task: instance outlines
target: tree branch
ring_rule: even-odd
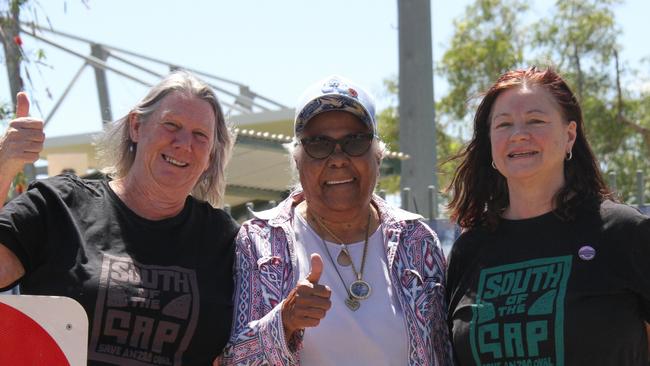
[[[650,128],[645,127],[623,115],[624,114],[620,114],[617,118],[618,122],[628,126],[638,133],[642,135],[642,137],[646,143],[646,144],[650,144]]]
[[[636,132],[642,135],[642,137],[646,143],[647,147],[650,142],[650,128],[647,128],[632,120],[625,116],[623,112],[624,108],[624,104],[623,100],[621,84],[620,79],[620,71],[618,51],[614,49],[615,66],[616,78],[617,104],[617,120],[618,122],[628,126]]]

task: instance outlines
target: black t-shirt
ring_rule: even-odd
[[[480,227],[466,232],[457,240],[450,254],[447,278],[449,305],[448,319],[458,365],[587,365],[646,366],[648,345],[643,321],[650,321],[650,219],[630,207],[606,201],[600,205],[582,206],[575,221],[563,221],[553,213],[525,220],[502,220],[494,233]]]
[[[0,242],[17,254],[27,272],[20,282],[22,294],[69,296],[80,302],[87,312],[89,323],[89,365],[211,365],[212,360],[220,353],[228,338],[232,319],[234,240],[238,226],[227,213],[189,196],[181,213],[174,217],[157,221],[148,220],[138,216],[119,199],[105,181],[87,181],[71,176],[60,176],[33,183],[27,192],[8,203],[0,213]]]

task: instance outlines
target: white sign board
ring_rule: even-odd
[[[76,366],[87,365],[88,321],[85,311],[79,303],[72,299],[65,297],[18,295],[0,295],[0,365],[29,366],[63,365]]]

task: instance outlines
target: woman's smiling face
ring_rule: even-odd
[[[524,85],[503,91],[496,99],[490,115],[490,135],[492,158],[498,170],[506,179],[509,185],[520,183],[551,184],[560,187],[564,184],[564,160],[571,150],[576,137],[576,122],[566,120],[560,107],[551,94],[541,87],[535,86],[528,87]]]
[[[315,159],[309,156],[301,145],[295,156],[300,179],[309,207],[323,215],[345,212],[353,212],[367,208],[378,177],[380,160],[375,149],[376,140],[371,147],[361,156],[350,156],[341,150],[341,146],[337,144],[333,154],[323,159]],[[332,111],[322,113],[312,118],[307,124],[301,137],[306,138],[320,136],[325,136],[336,139],[350,135],[370,132],[368,127],[355,116],[347,112],[339,111]]]
[[[210,163],[210,152],[214,143],[215,115],[210,104],[199,98],[181,93],[175,91],[164,98],[155,112],[150,115],[146,121],[140,121],[133,115],[130,122],[132,140],[137,143],[137,152],[130,174],[142,181],[171,195],[187,196]]]

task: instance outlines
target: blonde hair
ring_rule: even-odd
[[[215,207],[221,206],[225,193],[225,168],[231,156],[234,140],[226,124],[222,109],[215,93],[209,85],[187,71],[174,71],[150,89],[147,95],[138,103],[123,117],[113,122],[105,131],[98,141],[98,154],[102,165],[107,167],[101,170],[115,180],[127,175],[135,160],[135,143],[131,140],[129,130],[129,116],[133,114],[144,124],[147,120],[160,105],[162,100],[171,93],[186,93],[209,103],[213,109],[215,117],[214,142],[210,155],[210,164],[208,168],[201,176],[191,191],[191,195],[199,199],[206,201]]]

